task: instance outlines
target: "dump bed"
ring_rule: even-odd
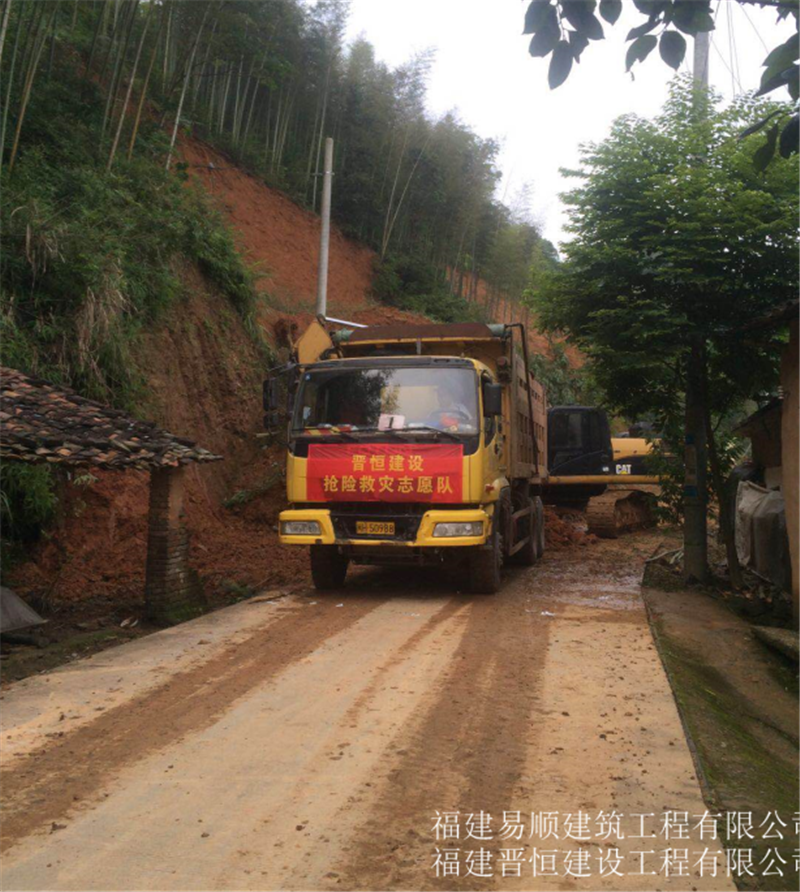
[[[545,389],[530,372],[526,373],[524,358],[514,349],[512,361],[513,365],[510,395],[512,404],[510,415],[510,460],[509,477],[516,479],[527,479],[538,483],[546,474],[547,443],[546,438],[546,422],[547,410]],[[530,399],[529,401],[526,379],[530,388]]]

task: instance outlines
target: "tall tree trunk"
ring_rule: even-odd
[[[319,130],[317,142],[316,165],[312,194],[312,210],[316,210],[316,196],[318,184],[320,177],[320,162],[325,124],[328,98],[329,85],[332,63],[332,61],[328,67],[325,84],[323,92],[321,114]]]
[[[37,42],[34,46],[27,74],[25,80],[17,121],[14,138],[9,159],[8,171],[10,176],[13,169],[18,149],[20,136],[31,92],[32,86],[38,67],[42,51],[45,44],[49,21],[39,30]],[[56,15],[57,7],[52,10],[51,19]]]
[[[106,13],[107,4],[110,0],[102,0],[96,23],[86,68],[86,72],[90,72],[94,58],[99,36]]]
[[[270,149],[270,134],[272,98],[272,90],[268,88],[267,101],[267,106],[265,118],[264,158],[263,163],[266,168],[269,157]]]
[[[238,112],[236,123],[235,142],[237,146],[241,145],[242,139],[243,127],[246,113],[248,109],[248,102],[251,83],[256,60],[254,56],[251,60],[249,71],[245,80],[244,90]]]
[[[211,5],[210,3],[205,6],[204,14],[195,39],[191,54],[189,58],[174,125],[168,154],[166,160],[165,169],[169,170],[171,159],[175,144],[185,97],[194,59]]]
[[[223,134],[228,99],[232,75],[232,68],[229,64],[226,78],[225,79],[225,87],[223,93],[217,130],[219,134]]]
[[[316,136],[318,127],[321,107],[321,97],[318,96],[315,111],[315,116],[312,131],[312,135],[309,146],[305,182],[305,199],[307,199],[308,186],[311,179],[312,166],[316,155],[317,140]],[[315,176],[317,172],[315,168]]]
[[[52,71],[54,62],[56,27],[57,21],[60,10],[60,0],[57,0],[56,10],[53,16],[50,31],[50,48],[47,73],[47,81],[49,82],[52,76]]]
[[[683,505],[684,509],[684,578],[686,582],[706,582],[708,574],[707,541],[707,451],[705,417],[707,396],[705,392],[706,370],[705,346],[701,338],[694,336],[687,361],[687,377],[685,401],[685,471]]]
[[[119,3],[114,1],[113,6],[114,12],[113,21],[110,33],[108,37],[108,47],[98,73],[98,80],[102,80],[117,41],[118,35],[124,24],[125,16],[123,15],[121,21],[118,17],[119,9]],[[124,2],[124,0],[119,0],[119,2]]]
[[[276,112],[276,117],[275,124],[273,128],[273,133],[271,157],[270,162],[270,170],[274,171],[277,155],[278,143],[282,126],[282,117],[284,101],[284,90],[282,85],[278,97],[278,104]]]
[[[169,58],[170,40],[173,11],[173,3],[169,0],[165,0],[166,22],[164,32],[164,53],[162,63],[162,91],[166,93],[166,88],[169,71]]]
[[[410,126],[404,134],[404,138],[390,193],[385,218],[383,232],[381,240],[381,247],[380,260],[384,259],[388,243],[394,198],[400,174],[400,172],[410,131]]]
[[[113,163],[126,117],[127,109],[134,83],[142,50],[150,21],[155,5],[151,2],[143,24],[142,32],[138,44],[129,80],[128,86],[120,113],[117,127],[110,151],[106,171],[110,171]]]
[[[240,98],[242,78],[243,68],[243,54],[240,58],[240,62],[235,91],[235,95],[233,113],[233,117],[231,131],[231,136],[233,144],[235,145],[237,128],[238,113],[240,104]]]
[[[735,540],[735,520],[730,511],[730,504],[726,496],[724,479],[713,427],[710,409],[706,400],[705,411],[705,426],[709,461],[714,491],[718,502],[720,530],[726,554],[731,585],[736,590],[741,589],[743,583],[741,567],[738,558]]]
[[[31,5],[31,15],[24,33],[25,37],[22,48],[20,72],[22,78],[23,84],[27,78],[27,74],[30,69],[30,64],[34,54],[38,45],[38,40],[41,28],[46,15],[46,4],[42,3]]]
[[[2,21],[0,24],[0,63],[2,62],[2,58],[4,45],[9,21],[12,2],[12,0],[6,0],[2,15]]]
[[[113,118],[114,107],[117,91],[124,75],[124,68],[129,44],[135,25],[139,0],[131,0],[129,16],[120,19],[120,26],[125,32],[121,50],[118,55],[115,64],[111,83],[108,92],[100,138],[101,144],[104,140],[107,128]]]
[[[250,102],[248,115],[241,141],[243,145],[247,145],[247,140],[250,133],[259,90],[261,85],[260,78],[266,63],[266,56],[265,56],[256,74],[252,97]]]
[[[391,237],[392,233],[409,187],[421,159],[425,152],[431,137],[432,130],[428,136],[419,153],[409,174],[402,192],[398,201],[396,211],[382,241],[381,260],[384,259]]]
[[[206,49],[202,64],[200,68],[200,76],[197,78],[192,99],[192,109],[197,105],[198,97],[207,68],[209,56],[218,22],[216,18],[212,25],[211,32],[206,44]]]
[[[153,45],[150,60],[140,95],[135,118],[128,147],[127,160],[130,161],[132,157],[137,136],[143,109],[151,76],[156,58],[158,49],[158,43],[156,39]]]
[[[277,164],[279,170],[285,149],[286,140],[292,112],[294,104],[294,97],[291,93],[287,98],[286,109],[284,115],[284,121],[283,130],[280,139],[277,155]]]
[[[2,161],[5,151],[5,137],[9,107],[10,105],[12,88],[14,81],[15,70],[19,40],[24,18],[22,9],[20,13],[15,35],[7,86],[3,105],[2,120],[2,124],[0,124],[0,168],[2,165]]]

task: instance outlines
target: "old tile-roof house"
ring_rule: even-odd
[[[188,463],[215,461],[222,458],[190,441],[167,432],[148,422],[135,419],[126,413],[80,396],[73,391],[9,368],[0,368],[0,459],[66,466],[121,470],[149,470],[151,474],[146,585],[146,602],[149,615],[157,621],[172,622],[197,613],[202,609],[202,592],[197,574],[188,566],[188,532],[185,525],[183,507],[184,468]]]

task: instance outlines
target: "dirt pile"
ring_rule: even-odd
[[[586,519],[583,513],[572,508],[564,508],[545,505],[545,523],[546,545],[548,549],[555,550],[588,545],[597,541],[597,537],[587,531]]]

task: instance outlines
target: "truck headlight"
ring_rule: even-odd
[[[281,530],[283,535],[307,535],[312,536],[321,534],[321,529],[319,521],[284,521],[281,525]]]
[[[433,534],[434,537],[470,537],[482,535],[483,529],[483,525],[482,521],[477,521],[473,522],[443,522],[435,524]]]

